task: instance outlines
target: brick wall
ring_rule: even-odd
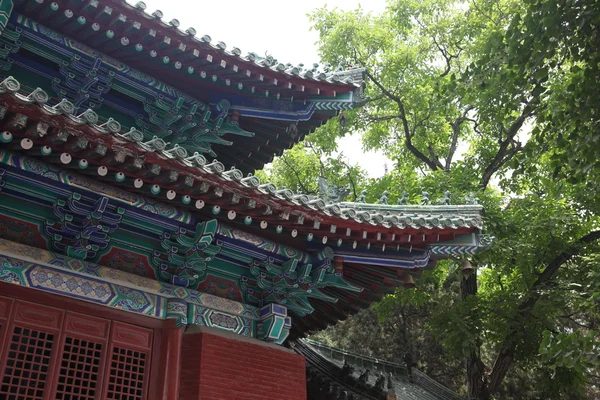
[[[267,345],[254,340],[244,339],[232,334],[224,334],[204,330],[203,332],[188,333],[183,336],[180,400],[238,400],[306,400],[306,374],[304,357],[274,345]]]

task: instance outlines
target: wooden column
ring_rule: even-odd
[[[162,367],[162,379],[161,384],[162,390],[159,399],[164,400],[179,400],[181,360],[181,348],[184,329],[176,326],[174,319],[166,319],[163,331],[163,342],[161,359],[163,360]]]

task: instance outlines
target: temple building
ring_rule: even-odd
[[[333,117],[364,103],[364,70],[284,64],[270,56],[247,53],[200,35],[193,28],[183,29],[177,20],[163,21],[161,11],[147,12],[143,2],[133,5],[120,0],[0,0],[0,400],[98,399],[159,400],[307,399],[307,351],[303,337],[348,317],[400,286],[414,287],[414,278],[441,258],[468,256],[489,247],[489,238],[483,235],[482,205],[450,205],[448,196],[433,206],[425,194],[420,205],[389,205],[386,193],[377,204],[366,204],[362,195],[347,203],[345,190],[321,182],[321,196],[310,196],[261,181],[251,174]]]

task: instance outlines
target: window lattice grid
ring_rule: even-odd
[[[8,351],[2,383],[0,387],[0,398],[8,400],[41,400],[44,394],[54,339],[53,334],[15,326],[7,351]]]
[[[110,373],[108,379],[108,386],[106,396],[108,399],[129,400],[143,400],[147,359],[147,353],[119,347],[114,347],[110,363]]]
[[[0,323],[0,360],[2,360],[3,350],[4,352],[3,345],[3,331],[4,325],[1,320]],[[0,378],[2,372],[0,368]]]
[[[57,400],[83,400],[94,399],[96,395],[102,357],[102,344],[96,342],[69,337],[66,337],[57,384],[56,397]]]

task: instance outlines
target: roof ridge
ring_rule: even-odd
[[[302,340],[313,346],[324,347],[331,351],[334,351],[341,354],[345,354],[368,361],[372,361],[379,364],[388,364],[388,365],[403,369],[406,369],[406,366],[402,364],[384,359],[381,359],[353,352],[330,346],[315,340],[306,338],[301,339]]]

